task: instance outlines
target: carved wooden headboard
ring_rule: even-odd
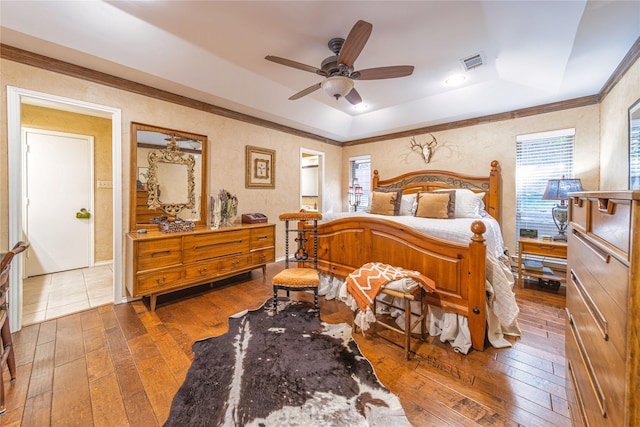
[[[489,175],[480,177],[464,175],[450,171],[432,170],[424,170],[411,172],[389,179],[380,179],[378,169],[374,170],[372,185],[372,190],[379,187],[388,188],[402,188],[405,195],[422,191],[432,191],[442,189],[466,188],[477,193],[485,192],[483,199],[486,211],[500,223],[500,219],[501,175],[498,161],[493,159]]]

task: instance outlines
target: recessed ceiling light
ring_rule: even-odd
[[[353,106],[353,108],[357,111],[363,111],[369,108],[369,106],[363,102],[360,103]]]
[[[445,84],[449,86],[456,86],[461,84],[466,80],[466,76],[463,74],[457,74],[449,77],[445,80]]]

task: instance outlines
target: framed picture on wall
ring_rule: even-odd
[[[275,150],[266,149],[253,146],[246,146],[246,173],[245,188],[275,188]]]

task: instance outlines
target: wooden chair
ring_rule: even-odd
[[[0,319],[1,331],[0,335],[1,339],[0,368],[0,375],[6,362],[10,375],[10,382],[16,381],[16,371],[15,358],[11,335],[9,319],[7,295],[9,288],[9,275],[12,261],[15,256],[25,250],[29,247],[29,243],[20,241],[13,248],[13,249],[5,254],[0,262]],[[5,402],[4,381],[0,376],[0,416],[6,412]]]
[[[4,270],[5,266],[10,264],[14,256],[26,250],[30,245],[28,242],[20,241],[14,245],[14,246],[9,252],[5,253],[0,261],[0,271]]]
[[[274,294],[273,299],[273,312],[277,314],[277,297],[279,289],[286,290],[288,297],[290,291],[314,290],[314,309],[319,310],[318,301],[319,275],[317,269],[317,222],[323,218],[321,213],[300,211],[295,213],[285,213],[280,215],[279,219],[285,222],[285,269],[274,276],[272,280]],[[290,221],[313,221],[313,230],[304,230],[300,227],[291,228]],[[313,248],[311,253],[307,250],[309,237],[313,238]],[[291,243],[290,236],[293,232],[296,236]],[[293,263],[297,263],[297,267],[289,266]],[[291,251],[294,244],[296,245],[292,255]],[[312,236],[306,236],[311,232]],[[303,264],[311,264],[306,266]]]

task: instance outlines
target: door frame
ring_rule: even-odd
[[[64,132],[21,126],[21,146],[23,150],[22,159],[24,163],[22,166],[22,175],[21,179],[23,196],[27,196],[28,176],[28,162],[26,153],[28,149],[25,145],[27,141],[27,133],[72,138],[86,141],[89,147],[89,158],[85,160],[89,161],[89,182],[92,183],[89,187],[89,202],[84,207],[88,209],[91,214],[89,232],[88,263],[88,267],[93,267],[95,259],[95,237],[94,204],[95,200],[94,177],[94,164],[95,160],[94,147],[94,137],[90,135],[84,135],[67,132]],[[22,202],[23,216],[22,229],[27,231],[26,235],[29,236],[28,227],[28,217],[27,198],[23,197]],[[28,270],[28,266],[27,268],[22,270]]]
[[[7,86],[7,123],[8,145],[8,175],[9,239],[10,245],[23,239],[22,225],[23,215],[22,201],[24,197],[22,186],[23,169],[21,127],[21,105],[23,97],[60,105],[59,109],[67,109],[89,115],[111,118],[112,130],[113,235],[113,300],[115,305],[128,301],[123,295],[123,231],[122,184],[122,109],[82,101],[16,87]],[[23,270],[22,257],[16,257],[14,266],[9,273],[13,289],[9,294],[9,303],[13,309],[8,312],[12,332],[20,330],[22,326],[23,296]]]

